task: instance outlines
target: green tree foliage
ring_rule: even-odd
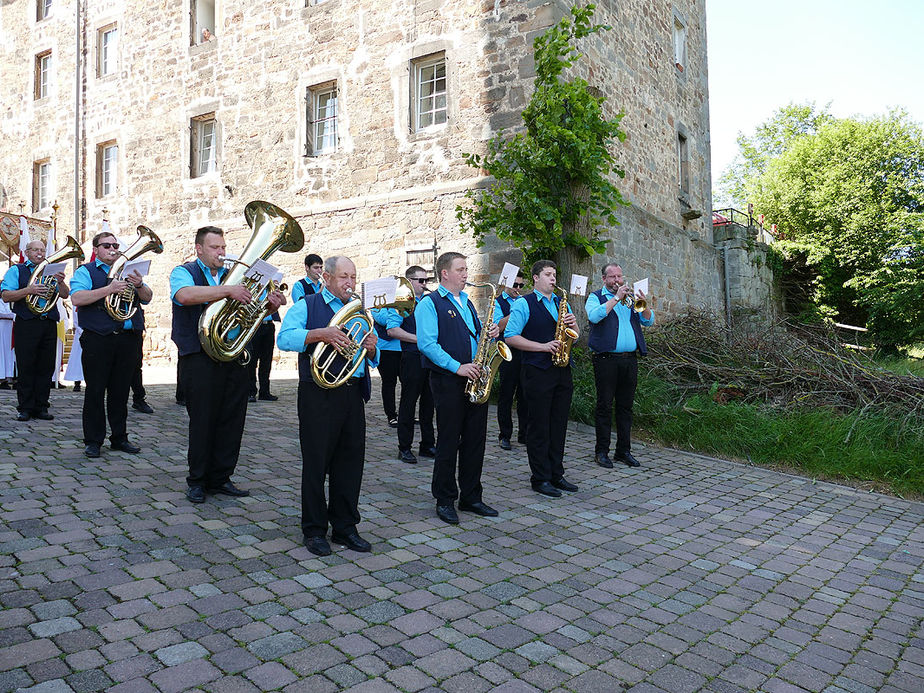
[[[879,117],[835,119],[825,113],[815,114],[812,107],[788,107],[777,112],[752,139],[743,138],[752,148],[742,150],[742,158],[750,163],[739,180],[748,200],[786,235],[778,247],[789,259],[791,267],[802,265],[812,279],[812,299],[819,312],[855,324],[866,324],[878,346],[890,350],[924,340],[924,131],[904,113],[896,111]]]
[[[612,181],[613,175],[623,177],[625,173],[616,166],[609,147],[614,139],[625,140],[625,135],[619,128],[623,113],[608,121],[603,115],[604,98],[596,95],[583,78],[563,79],[561,73],[582,58],[574,43],[596,32],[610,30],[609,26],[591,24],[594,4],[582,7],[573,7],[570,14],[534,40],[536,73],[535,90],[522,115],[525,131],[508,138],[502,131],[488,142],[487,155],[464,154],[465,161],[471,166],[482,169],[495,179],[488,188],[466,192],[469,203],[457,206],[457,216],[463,229],[473,234],[480,244],[492,233],[522,249],[526,258],[551,257],[562,248],[577,248],[589,254],[605,250],[604,225],[618,225],[613,211],[626,203]]]

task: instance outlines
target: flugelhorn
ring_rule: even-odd
[[[136,228],[140,235],[124,252],[120,253],[112,265],[108,274],[109,282],[118,279],[122,279],[121,274],[126,263],[148,252],[162,253],[164,249],[163,243],[155,233],[147,226],[140,225]],[[138,298],[136,288],[129,283],[122,291],[107,296],[104,303],[105,310],[114,321],[125,321],[131,319],[138,309]]]
[[[222,285],[242,285],[251,292],[252,302],[247,304],[224,298],[210,304],[201,314],[198,325],[198,336],[203,349],[213,360],[227,362],[239,358],[243,365],[250,360],[244,349],[270,311],[267,295],[280,288],[271,280],[265,286],[244,276],[248,269],[259,259],[265,260],[278,250],[290,253],[300,251],[304,245],[304,234],[298,222],[290,215],[272,203],[256,200],[247,204],[244,212],[247,223],[252,228],[252,236],[231,270],[223,278]]]
[[[349,345],[339,348],[323,342],[316,344],[310,360],[311,375],[315,383],[320,387],[326,389],[334,389],[346,383],[355,373],[366,357],[368,352],[361,345],[368,333],[374,329],[374,322],[372,316],[363,306],[362,295],[351,291],[351,299],[335,313],[328,325],[342,330],[350,341]],[[416,305],[415,296],[409,280],[403,277],[396,277],[398,285],[394,302],[378,302],[374,307],[378,309],[395,308],[401,316],[406,317],[413,312]]]
[[[505,342],[488,337],[489,328],[494,324],[494,313],[496,301],[501,292],[497,286],[488,282],[478,283],[470,283],[466,282],[466,286],[477,288],[484,287],[490,287],[492,291],[491,298],[491,306],[486,316],[488,321],[483,323],[473,363],[479,367],[480,371],[477,378],[470,379],[466,382],[464,391],[468,396],[471,403],[482,404],[488,401],[493,383],[494,376],[502,361],[511,361],[513,357],[511,350]]]
[[[628,290],[621,302],[628,307],[638,313],[644,312],[647,308],[647,302],[644,298],[637,297],[634,291],[627,281],[626,284]]]
[[[47,265],[73,258],[77,258],[78,263],[82,263],[86,257],[78,242],[71,236],[66,236],[65,245],[59,250],[36,265],[31,275],[27,285],[42,285],[48,288],[44,294],[35,294],[26,296],[26,305],[31,312],[37,315],[45,315],[55,307],[59,296],[58,283],[54,277],[42,277],[44,270]]]

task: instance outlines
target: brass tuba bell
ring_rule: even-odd
[[[163,243],[149,227],[140,224],[137,228],[139,236],[113,263],[108,274],[109,282],[121,278],[122,270],[126,263],[142,255],[147,252],[162,253],[164,249]],[[123,291],[107,296],[104,305],[106,311],[114,321],[125,321],[131,319],[138,309],[138,303],[137,290],[129,283]]]
[[[51,311],[57,302],[59,294],[57,280],[53,277],[41,277],[47,265],[73,258],[77,259],[78,263],[82,263],[86,257],[78,242],[71,236],[67,236],[63,247],[36,265],[31,275],[27,285],[41,284],[47,287],[46,295],[30,295],[26,297],[26,305],[31,312],[37,315],[44,315]]]

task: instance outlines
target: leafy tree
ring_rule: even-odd
[[[562,74],[582,57],[574,42],[611,27],[590,23],[595,6],[573,7],[571,13],[534,40],[536,73],[535,90],[522,115],[525,131],[508,138],[502,131],[489,141],[487,155],[465,154],[464,159],[471,166],[485,170],[494,180],[488,188],[465,193],[470,202],[457,206],[457,216],[463,229],[473,233],[481,246],[491,233],[523,250],[526,261],[552,256],[564,249],[576,249],[585,256],[605,250],[604,227],[618,224],[613,212],[626,203],[612,181],[614,176],[624,177],[624,172],[617,167],[609,147],[613,141],[626,139],[619,126],[623,113],[610,120],[603,117],[603,100],[582,78],[563,79]]]

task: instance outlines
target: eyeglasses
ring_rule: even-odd
[[[99,243],[98,246],[107,249],[114,249],[118,250],[121,244],[117,243],[111,243],[105,242],[103,243]]]
[[[422,278],[412,278],[411,281],[415,281],[425,285],[427,281],[428,281],[426,277]]]
[[[525,283],[519,283],[515,282],[512,284],[512,288],[523,288],[525,285]]]

